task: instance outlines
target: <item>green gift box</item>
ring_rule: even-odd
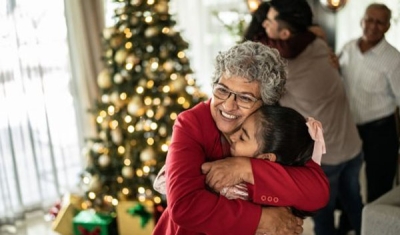
[[[112,216],[103,214],[97,213],[93,210],[83,210],[76,215],[73,219],[73,227],[74,235],[114,235],[118,234],[116,230],[116,221]]]

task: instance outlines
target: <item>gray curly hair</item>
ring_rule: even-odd
[[[260,92],[263,103],[268,105],[275,104],[278,102],[284,92],[284,87],[287,77],[287,62],[279,55],[278,51],[258,42],[247,41],[236,45],[224,52],[220,52],[216,58],[215,69],[212,79],[213,84],[217,83],[223,74],[227,78],[234,76],[238,76],[242,77],[250,82],[255,81],[260,82]]]

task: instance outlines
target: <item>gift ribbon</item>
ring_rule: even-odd
[[[95,227],[94,230],[90,231],[85,228],[82,226],[78,226],[78,229],[81,235],[100,235],[101,229],[99,227]]]
[[[129,214],[133,216],[139,216],[140,218],[140,224],[142,228],[144,228],[151,218],[151,213],[148,212],[142,204],[138,204],[133,207],[128,209],[127,212]]]

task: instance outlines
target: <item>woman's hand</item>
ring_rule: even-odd
[[[223,187],[232,186],[244,182],[254,184],[254,180],[252,170],[250,159],[245,157],[231,157],[211,162],[204,163],[202,166],[202,173],[206,175],[206,184],[217,192],[221,191]]]
[[[256,231],[256,235],[286,235],[301,234],[303,231],[302,224],[303,226],[303,220],[300,218],[294,216],[291,211],[288,207],[262,207],[262,213],[258,227]]]

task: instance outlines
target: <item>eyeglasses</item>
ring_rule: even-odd
[[[261,100],[261,99],[253,97],[252,95],[234,92],[230,90],[222,85],[218,84],[214,84],[213,87],[213,95],[217,98],[223,100],[224,100],[228,99],[231,95],[231,94],[235,95],[235,100],[238,106],[243,108],[248,109],[252,108],[257,101]]]

